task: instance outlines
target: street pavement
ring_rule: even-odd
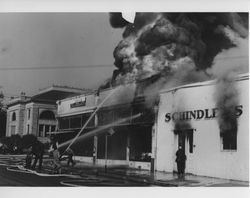
[[[41,171],[35,170],[29,170],[24,168],[25,160],[25,155],[0,155],[0,186],[31,186],[35,187],[50,186],[55,187],[59,186],[70,187],[89,186],[87,187],[95,186],[110,186],[114,187],[119,186],[119,187],[142,186],[149,186],[149,184],[136,182],[136,181],[125,180],[120,178],[111,178],[99,175],[99,176],[87,172],[83,172],[80,167],[73,168],[66,166],[64,161],[62,168],[62,172],[60,174],[56,173],[51,165],[52,160],[45,156],[44,160],[43,167]]]
[[[103,168],[104,167],[96,166],[94,169],[92,164],[84,163],[77,163],[77,167],[88,172],[92,172],[94,174],[116,178],[121,178],[133,181],[137,181],[141,183],[149,184],[152,186],[158,186],[181,187],[249,187],[249,182],[233,180],[217,178],[212,177],[200,176],[190,174],[186,174],[184,178],[178,178],[178,175],[173,173],[157,171],[158,172],[152,173],[147,170],[134,169],[116,166],[110,166],[106,173]]]
[[[109,166],[106,172],[102,166],[94,166],[89,163],[77,162],[74,167],[68,167],[65,161],[61,162],[63,166],[61,174],[57,174],[53,169],[51,165],[51,160],[46,156],[44,160],[42,171],[38,171],[28,170],[23,168],[25,157],[24,155],[0,155],[0,186],[69,186],[73,187],[82,186],[132,186],[152,186],[181,187],[231,187],[235,186],[240,187],[249,187],[249,182],[230,180],[186,174],[185,178],[179,179],[177,174],[162,172],[157,172],[153,174],[149,171],[145,170],[131,169],[126,167],[116,166]]]

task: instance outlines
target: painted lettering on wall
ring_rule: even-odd
[[[75,102],[70,104],[70,108],[74,108],[79,107],[86,106],[86,98],[84,98],[79,100],[73,101]]]
[[[172,120],[174,121],[179,120],[186,120],[184,121],[191,120],[195,120],[208,119],[212,119],[218,117],[218,114],[220,109],[218,108],[214,108],[210,109],[196,110],[190,111],[178,112],[170,113],[166,113],[165,116],[165,122],[168,122]],[[236,116],[238,117],[242,115],[243,111],[243,106],[241,105],[239,105],[234,107],[234,111]]]

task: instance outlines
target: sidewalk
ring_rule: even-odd
[[[150,184],[154,186],[170,186],[175,187],[179,186],[184,187],[234,187],[232,186],[241,187],[249,187],[249,182],[240,181],[225,179],[216,178],[203,176],[199,176],[190,174],[186,174],[184,179],[179,179],[177,174],[164,172],[155,172],[154,174],[147,170],[143,170],[133,169],[122,166],[109,166],[106,173],[103,166],[98,165],[94,166],[90,163],[81,162],[77,162],[75,166],[69,168],[73,173],[77,172],[82,175],[86,174],[90,174],[108,177],[113,178],[118,178],[123,179]]]

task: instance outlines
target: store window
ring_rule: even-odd
[[[81,128],[81,117],[79,116],[74,116],[70,118],[70,128]]]
[[[90,128],[94,127],[95,123],[95,117],[91,117],[93,118],[90,120],[89,119],[92,114],[93,113],[84,113],[86,114],[82,114],[81,117],[81,127],[85,125],[87,121],[89,121],[87,126],[85,127],[87,128],[89,128],[92,127]]]
[[[60,129],[69,129],[70,123],[70,122],[69,118],[65,117],[61,118],[59,120],[59,125]]]
[[[237,134],[235,130],[229,130],[221,132],[222,146],[224,151],[225,150],[237,150]]]
[[[114,111],[112,110],[101,110],[98,115],[98,124],[101,125],[106,125],[112,123],[114,120]]]

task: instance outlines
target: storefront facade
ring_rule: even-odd
[[[84,141],[76,141],[71,147],[76,153],[77,159],[95,164],[122,165],[154,171],[176,172],[175,154],[179,146],[183,146],[187,157],[186,166],[186,173],[205,176],[248,181],[249,165],[249,126],[248,122],[249,114],[249,78],[248,74],[239,76],[230,81],[210,81],[185,85],[167,90],[161,90],[159,104],[149,108],[145,106],[145,99],[142,92],[138,94],[138,85],[133,84],[121,87],[117,87],[58,101],[58,121],[59,125],[58,136],[63,142],[76,136],[95,110],[95,115],[82,133],[83,135],[103,126],[111,126],[100,133],[95,135]],[[138,113],[142,114],[137,119],[131,118]],[[127,119],[120,124],[120,119]]]
[[[153,123],[152,114],[146,113],[143,105],[143,101],[134,101],[135,85],[131,83],[131,85],[109,89],[87,95],[83,95],[58,101],[58,114],[59,130],[58,137],[62,142],[75,136],[81,129],[93,112],[98,108],[95,115],[82,133],[83,134],[87,133],[99,127],[112,126],[101,133],[82,142],[77,142],[72,145],[72,149],[77,153],[78,159],[102,165],[105,163],[105,158],[107,158],[106,162],[109,165],[123,165],[140,168],[150,169],[150,158],[148,154],[151,153],[151,136]],[[136,119],[130,119],[132,116],[144,112],[144,115]],[[119,123],[121,119],[126,119],[126,121]],[[105,153],[106,145],[107,147],[107,153]]]

